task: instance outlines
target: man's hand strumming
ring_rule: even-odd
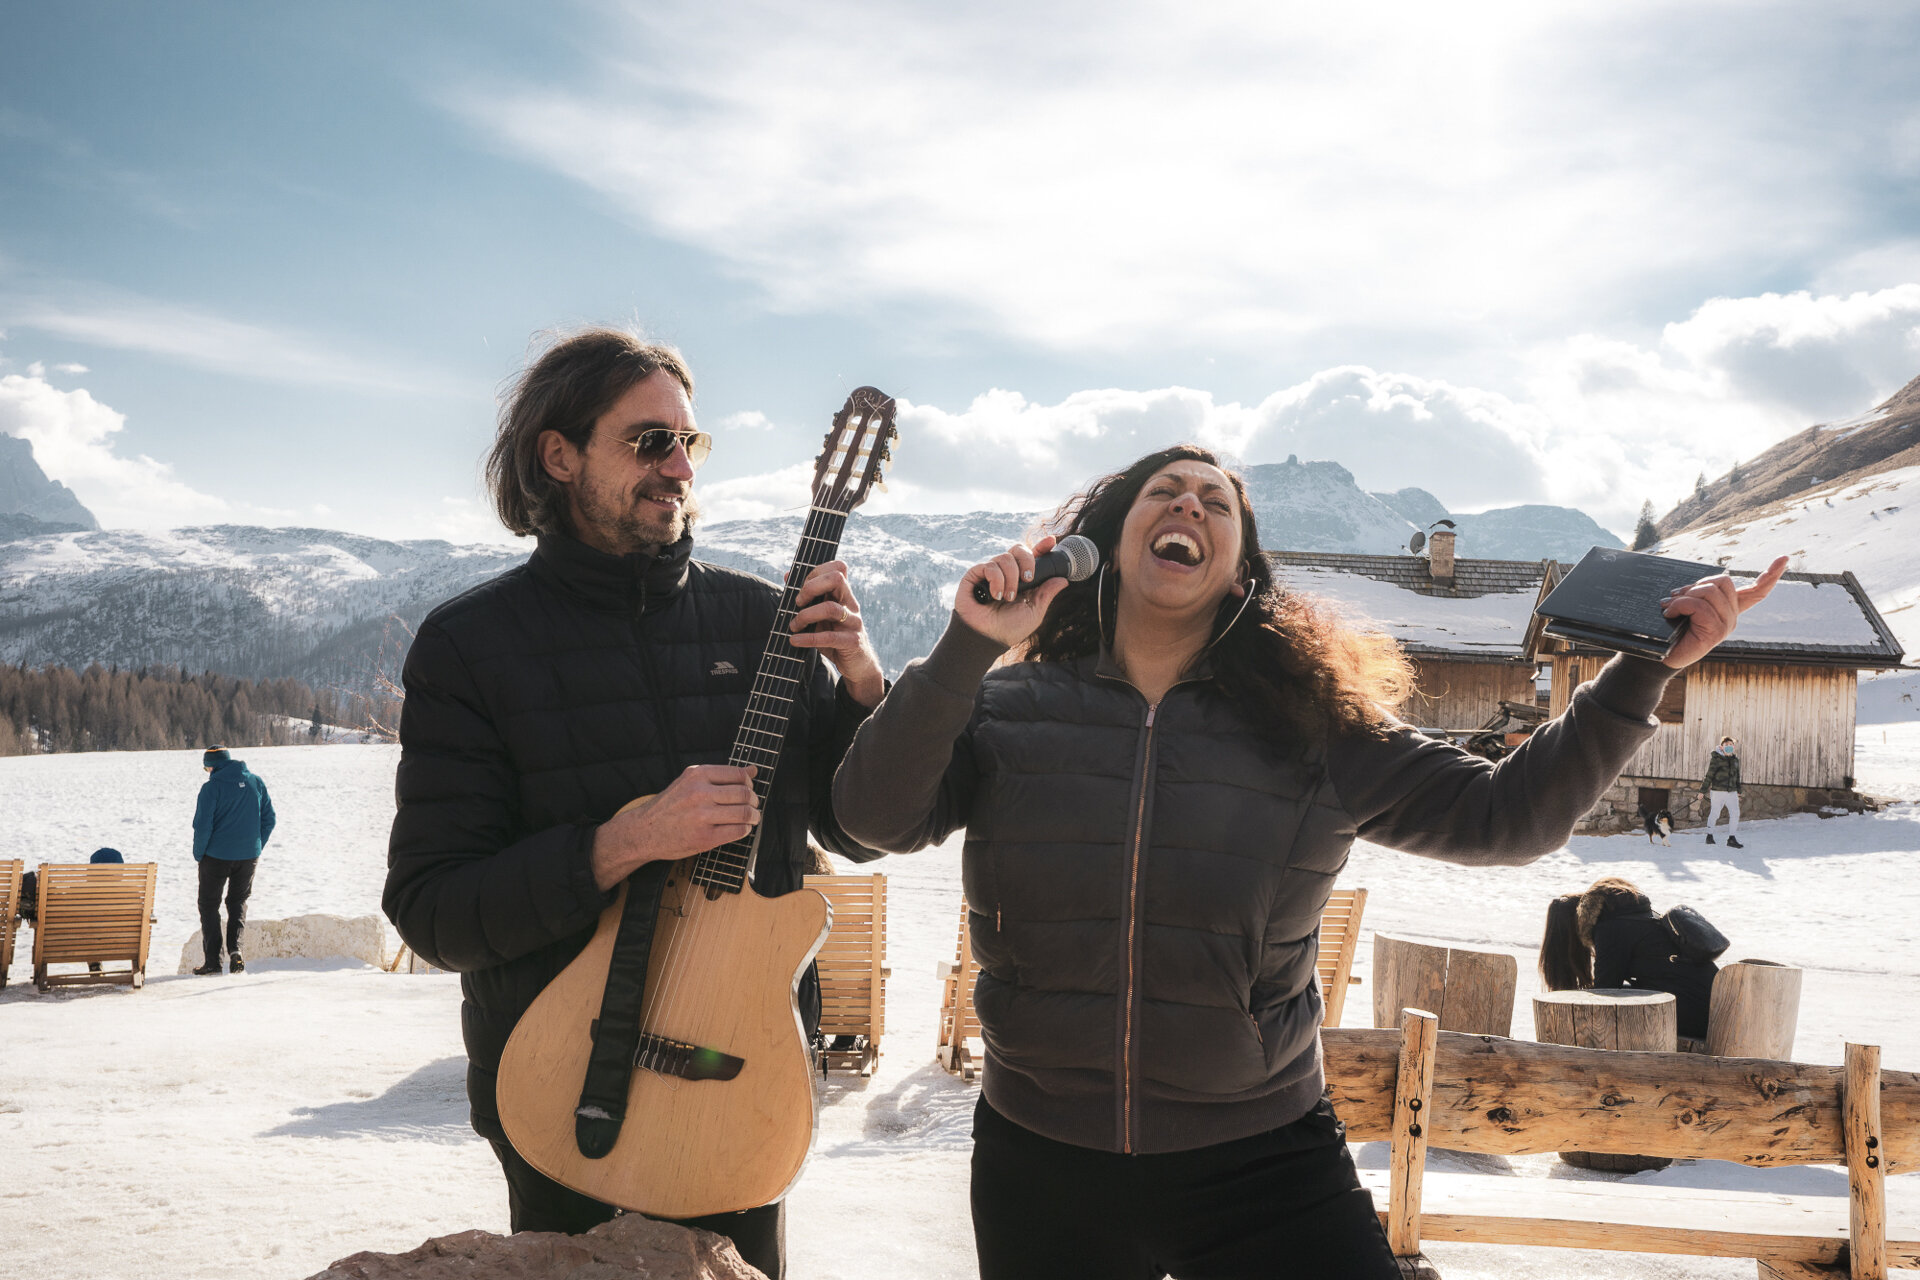
[[[751,766],[694,765],[687,768],[670,786],[641,804],[616,815],[597,830],[593,841],[592,864],[596,884],[604,891],[614,888],[637,868],[655,860],[677,860],[715,848],[748,835],[761,819],[759,804],[750,782],[757,771]]]

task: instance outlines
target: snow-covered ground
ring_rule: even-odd
[[[359,1248],[403,1250],[434,1234],[506,1226],[505,1199],[491,1154],[466,1126],[456,978],[386,974],[361,966],[259,961],[243,977],[196,978],[171,972],[196,922],[189,841],[197,752],[50,756],[0,760],[0,857],[77,860],[104,843],[162,867],[149,985],[36,994],[25,949],[0,1002],[0,1276],[53,1280],[302,1277]],[[1796,1057],[1838,1063],[1845,1039],[1881,1044],[1889,1068],[1920,1068],[1920,1026],[1911,1015],[1920,975],[1920,803],[1869,815],[1750,824],[1742,852],[1682,835],[1667,849],[1633,836],[1582,838],[1527,869],[1467,871],[1360,845],[1341,883],[1369,887],[1368,928],[1512,952],[1522,961],[1515,1036],[1529,1036],[1533,958],[1545,900],[1608,873],[1635,879],[1662,905],[1698,905],[1733,938],[1733,950],[1806,967]],[[891,977],[885,1057],[871,1081],[837,1077],[825,1086],[816,1153],[790,1202],[793,1276],[913,1280],[973,1275],[966,1195],[973,1086],[949,1078],[932,1063],[939,959],[951,957],[959,895],[957,846],[875,864],[890,876]],[[244,755],[270,785],[282,823],[256,880],[253,916],[377,913],[396,749],[379,746],[255,748]],[[1752,1276],[1752,1263],[1445,1245],[1430,1250],[1449,1278]],[[1863,790],[1920,801],[1920,715],[1862,725],[1857,767]],[[1843,1218],[1846,1180],[1831,1169],[1754,1170],[1708,1162],[1638,1176],[1645,1184],[1769,1188],[1833,1196]],[[1889,1182],[1896,1230],[1920,1230],[1920,1178]],[[1543,1155],[1508,1162],[1516,1178],[1584,1176]],[[1349,995],[1347,1024],[1367,1024],[1372,990],[1365,984]],[[1383,1145],[1356,1148],[1362,1168],[1385,1168]],[[1462,1159],[1435,1154],[1434,1169],[1469,1168]]]

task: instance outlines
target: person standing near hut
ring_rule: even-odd
[[[205,962],[192,972],[199,975],[220,974],[222,934],[219,907],[223,890],[226,896],[227,916],[225,947],[232,974],[245,971],[240,946],[247,903],[258,858],[276,825],[276,816],[264,782],[223,746],[212,746],[203,753],[203,767],[208,776],[199,793],[194,820],[193,856],[199,865],[199,906]]]
[[[1736,849],[1743,847],[1737,836],[1740,814],[1739,795],[1741,783],[1739,758],[1736,753],[1737,741],[1730,735],[1722,738],[1718,747],[1710,756],[1701,788],[1708,800],[1706,844],[1715,844],[1713,828],[1722,812],[1728,817],[1727,846]]]

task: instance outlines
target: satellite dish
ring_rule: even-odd
[[[1426,533],[1416,530],[1413,534],[1408,545],[1410,554],[1418,554],[1426,544]]]

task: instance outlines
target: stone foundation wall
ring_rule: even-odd
[[[1576,834],[1600,835],[1645,829],[1639,803],[1639,790],[1643,787],[1669,790],[1669,807],[1676,830],[1705,827],[1709,803],[1696,782],[1682,782],[1670,779],[1623,776],[1606,792],[1592,810],[1575,826]],[[1842,811],[1856,813],[1878,808],[1871,798],[1851,789],[1744,784],[1740,794],[1742,823],[1784,817],[1792,813]]]

